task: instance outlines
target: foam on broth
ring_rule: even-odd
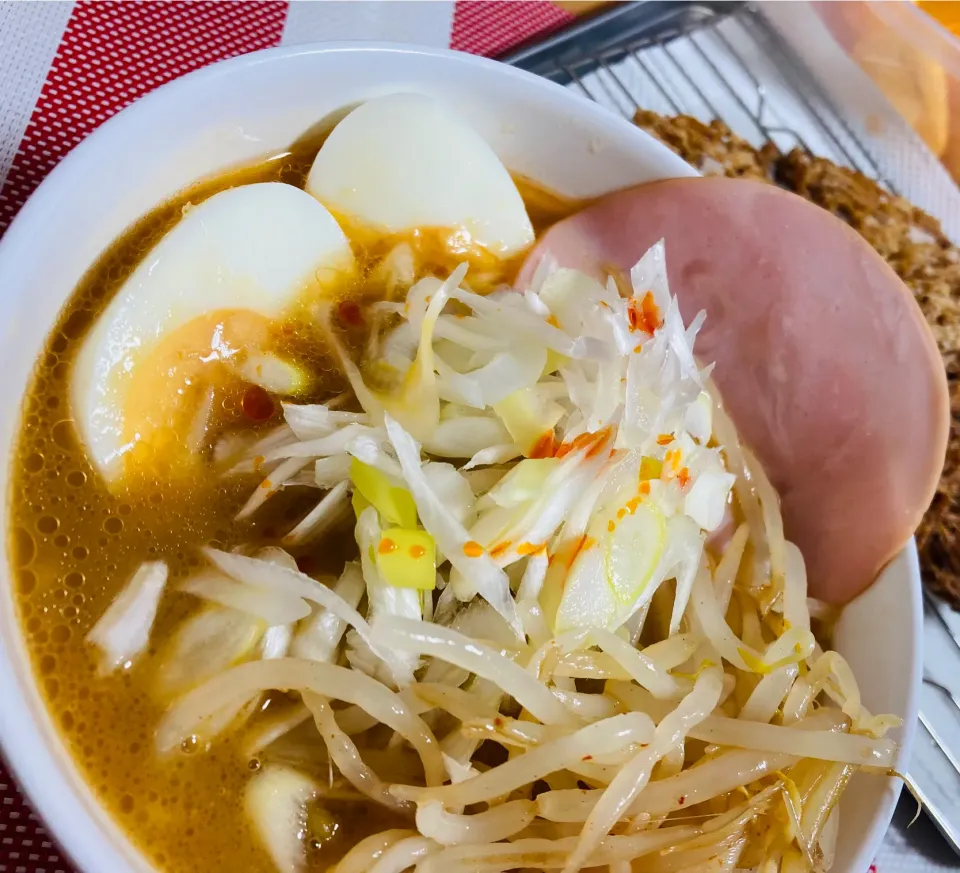
[[[315,503],[315,497],[291,489],[269,503],[249,524],[232,520],[259,477],[222,478],[206,466],[189,476],[120,494],[110,493],[81,446],[71,416],[68,388],[72,361],[90,324],[149,249],[177,222],[184,208],[232,185],[279,180],[302,187],[320,142],[297,144],[290,152],[195,185],[151,212],[118,239],[83,278],[50,334],[25,399],[11,478],[11,529],[15,598],[37,681],[62,737],[88,784],[148,858],[167,873],[222,869],[273,873],[274,867],[247,825],[242,806],[244,783],[257,763],[242,756],[242,732],[219,739],[206,754],[181,753],[162,760],[154,751],[153,732],[165,706],[150,693],[148,678],[156,668],[164,640],[199,605],[195,597],[172,593],[177,581],[198,567],[200,546],[274,542]],[[167,562],[172,574],[151,638],[153,645],[130,671],[99,677],[97,652],[85,642],[86,634],[143,561],[159,558]],[[325,849],[310,852],[308,869],[323,870],[365,835],[399,825],[380,805],[352,803],[332,807],[337,833]],[[315,400],[324,400],[346,387],[312,330],[292,330],[290,344],[316,376]],[[298,559],[306,573],[338,572],[354,547],[351,537],[322,539]],[[521,180],[517,180],[537,234],[576,207]],[[244,420],[242,391],[219,397],[221,418],[228,424]],[[268,706],[284,706],[283,694],[266,698]]]

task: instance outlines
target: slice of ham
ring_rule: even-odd
[[[521,270],[519,285],[524,288],[541,258],[548,253],[560,264],[602,277],[611,269],[628,270],[653,243],[665,239],[669,282],[687,322],[703,308],[708,316],[697,341],[698,358],[716,362],[714,378],[744,443],[754,450],[780,494],[787,536],[799,546],[807,562],[810,594],[832,603],[845,603],[864,590],[913,533],[934,494],[945,454],[950,419],[946,380],[936,346],[913,296],[889,267],[849,226],[819,207],[770,185],[722,178],[694,178],[656,182],[610,195],[554,226],[538,243]]]

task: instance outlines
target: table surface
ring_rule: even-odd
[[[188,3],[145,2],[116,4],[88,1],[31,3],[0,0],[0,236],[34,188],[67,152],[106,119],[145,93],[183,74],[213,62],[268,47],[330,39],[381,39],[434,45],[496,56],[526,40],[559,29],[602,3],[495,2],[488,0],[417,2],[320,3],[279,1],[226,3],[204,0]],[[71,873],[72,866],[32,811],[8,772],[0,763],[0,873]],[[923,816],[908,829],[915,805],[908,797],[902,801],[876,867],[882,873],[904,869],[907,856],[911,873],[957,868],[960,864]]]

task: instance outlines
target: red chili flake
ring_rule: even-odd
[[[868,869],[868,873],[877,873],[877,866],[875,863],[870,865]]]
[[[543,434],[538,440],[530,452],[530,458],[539,459],[553,457],[555,449],[555,436],[552,430]]]
[[[592,754],[587,754],[582,757],[582,761],[584,761],[584,762],[593,760],[593,758]]]
[[[575,561],[580,551],[587,547],[588,540],[591,539],[584,533],[578,540],[572,544],[569,557],[566,562],[568,568],[570,568]]]
[[[274,415],[275,405],[273,400],[266,390],[257,385],[251,385],[245,392],[242,398],[241,407],[247,418],[258,423],[267,421]]]
[[[604,448],[611,433],[611,429],[609,426],[595,433],[592,440],[593,445],[586,454],[586,458],[593,458]]]
[[[590,444],[596,439],[598,433],[590,432],[585,432],[575,438],[572,443],[572,448],[577,450]]]
[[[502,717],[496,716],[494,719],[494,727],[500,728],[504,726],[504,721]]]
[[[660,313],[659,307],[657,306],[651,291],[647,291],[639,304],[633,297],[628,304],[627,310],[630,329],[633,331],[640,330],[652,336],[657,329],[662,326],[663,322]]]
[[[517,546],[517,554],[523,556],[535,555],[545,551],[546,549],[546,543],[542,543],[538,545],[532,543],[524,542]]]
[[[641,304],[644,316],[644,320],[647,327],[647,331],[652,334],[657,329],[661,327],[663,323],[659,308],[655,302],[652,292],[648,290],[645,295]]]
[[[362,311],[358,303],[352,300],[344,300],[338,306],[338,319],[345,327],[362,327],[364,324],[364,319]]]
[[[685,804],[685,802],[686,798],[684,794],[678,798],[678,802],[681,806]]]
[[[571,441],[561,443],[555,450],[554,455],[558,459],[562,458],[575,449],[579,448],[584,442],[588,442],[591,437],[590,433],[584,433],[575,438]]]
[[[678,473],[679,471],[682,455],[679,449],[672,449],[665,452],[664,463],[673,473]]]

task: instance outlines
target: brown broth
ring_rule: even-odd
[[[222,479],[205,466],[184,480],[112,494],[88,460],[71,419],[68,387],[72,361],[90,324],[149,249],[177,222],[185,206],[237,185],[262,181],[281,181],[302,186],[319,144],[315,142],[296,145],[292,151],[197,184],[148,214],[123,234],[85,275],[50,334],[23,405],[21,429],[13,462],[10,491],[15,598],[38,684],[63,739],[87,782],[130,838],[158,868],[169,873],[193,873],[198,870],[234,869],[252,873],[273,873],[274,867],[248,826],[242,808],[244,786],[251,772],[236,735],[218,740],[207,753],[179,753],[162,760],[154,751],[153,733],[164,708],[148,691],[164,639],[198,606],[191,596],[171,593],[177,581],[200,565],[199,547],[208,544],[266,543],[288,528],[309,508],[311,494],[286,493],[245,525],[232,521],[257,479]],[[96,651],[84,641],[87,633],[143,560],[164,559],[173,573],[152,634],[153,647],[129,671],[98,677]],[[341,830],[327,850],[310,855],[310,870],[322,870],[363,836],[398,823],[377,806],[353,804],[337,811]],[[550,195],[525,180],[517,180],[538,233],[578,206]],[[350,536],[301,557],[311,573],[337,572],[349,555]],[[341,390],[344,384],[322,351],[313,358],[317,399]],[[235,415],[239,398],[223,396],[224,415]]]

